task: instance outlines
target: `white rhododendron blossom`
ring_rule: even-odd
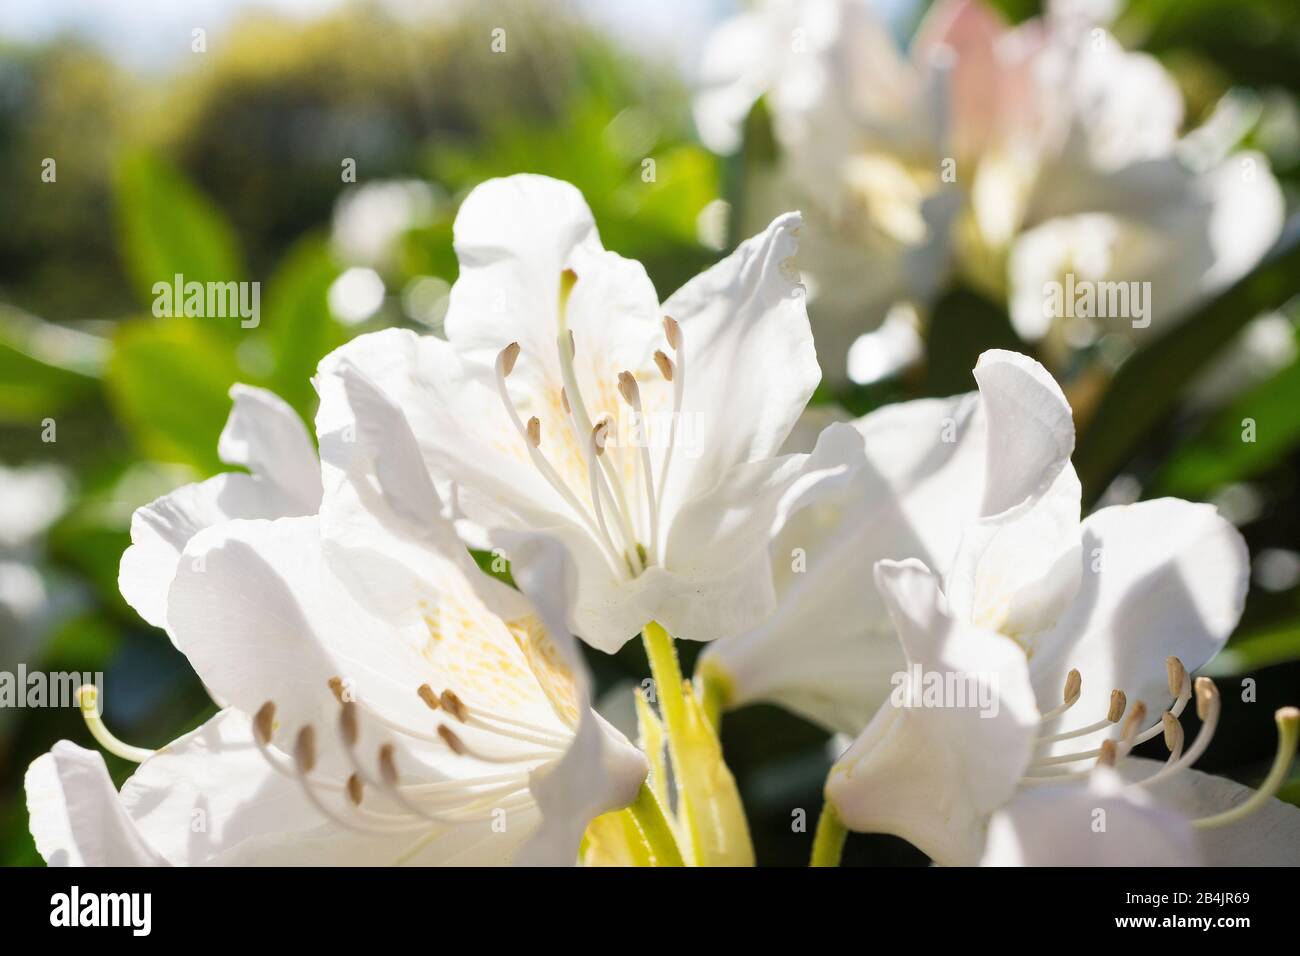
[[[923,306],[943,285],[948,268],[1008,306],[1015,329],[1027,340],[1043,339],[1057,352],[1099,332],[1165,331],[1197,302],[1239,278],[1255,265],[1280,234],[1284,208],[1281,192],[1262,155],[1232,151],[1241,124],[1217,123],[1184,135],[1183,99],[1170,76],[1150,55],[1128,52],[1078,4],[1054,3],[1046,14],[1013,27],[981,0],[942,0],[931,7],[904,56],[866,0],[771,0],[721,26],[705,53],[695,119],[706,142],[725,151],[739,143],[741,122],[759,95],[766,101],[780,156],[751,175],[746,206],[760,217],[773,207],[799,206],[808,216],[803,263],[813,292],[812,311],[828,379],[842,378],[849,343],[881,323],[900,299]],[[862,366],[887,374],[880,361],[862,359]]]
[[[1211,507],[1168,498],[1103,509],[1080,522],[1080,488],[1069,459],[1075,441],[1069,405],[1042,368],[1020,358],[1021,386],[1002,392],[1000,410],[992,390],[983,390],[989,439],[979,515],[969,520],[941,575],[914,557],[876,562],[873,576],[900,643],[901,659],[894,682],[904,693],[890,696],[832,770],[826,789],[828,803],[850,829],[900,834],[943,864],[979,861],[990,816],[1002,808],[1014,815],[1023,790],[1082,781],[1098,760],[1113,765],[1137,745],[1162,734],[1171,751],[1168,764],[1134,785],[1153,790],[1168,780],[1191,786],[1188,772],[1214,735],[1220,704],[1213,682],[1189,677],[1219,651],[1240,618],[1248,582],[1248,558],[1242,536]],[[1203,726],[1185,748],[1179,717],[1195,695]],[[993,707],[969,693],[975,684],[996,692]],[[945,681],[935,701],[932,674]]]
[[[375,393],[326,389],[322,397],[322,445],[333,450],[318,515],[218,522],[193,535],[180,554],[157,548],[154,580],[166,592],[147,595],[146,606],[165,608],[167,630],[225,709],[198,729],[145,757],[137,772],[116,793],[100,756],[64,741],[30,767],[26,783],[35,844],[50,864],[572,864],[589,820],[633,801],[648,771],[644,756],[591,710],[586,670],[564,623],[572,589],[572,566],[555,545],[537,544],[533,561],[517,575],[522,594],[481,572],[446,521],[402,418]],[[419,513],[393,514],[383,494],[396,488]],[[275,408],[247,411],[251,426],[276,427]],[[204,813],[204,828],[190,827],[194,813]],[[365,421],[352,418],[357,405],[372,415]]]
[[[395,330],[363,336],[334,352],[322,365],[321,376],[378,387],[402,409],[433,479],[456,506],[468,539],[503,552],[516,566],[529,563],[529,539],[544,534],[562,541],[578,566],[577,598],[571,614],[574,632],[598,649],[612,652],[655,620],[676,638],[706,641],[735,634],[761,621],[774,607],[767,545],[770,529],[838,471],[833,440],[820,456],[777,454],[820,379],[800,283],[791,263],[800,226],[798,214],[787,214],[661,303],[642,266],[602,248],[590,210],[572,185],[533,175],[486,182],[466,197],[454,224],[460,275],[452,289],[444,339]]]
[[[150,624],[167,629],[167,593],[185,546],[200,530],[236,519],[264,519],[316,514],[321,502],[320,466],[313,442],[297,413],[277,395],[262,389],[237,384],[229,392],[234,404],[217,446],[220,459],[228,464],[246,467],[250,474],[231,472],[177,489],[133,513],[131,525],[131,545],[123,555],[118,585],[126,601]]]
[[[868,583],[876,560],[916,557],[943,574],[951,567],[965,526],[983,516],[997,514],[1010,501],[1029,496],[1045,469],[1045,455],[1057,468],[1068,456],[1074,440],[1069,410],[1052,378],[1033,359],[996,349],[982,355],[974,373],[980,392],[946,399],[927,399],[889,405],[852,423],[856,444],[842,477],[817,503],[794,514],[773,538],[772,551],[778,597],[777,611],[756,629],[709,645],[700,669],[723,688],[728,707],[765,700],[785,706],[833,731],[857,734],[890,693],[892,676],[901,669],[902,656],[881,595]]]

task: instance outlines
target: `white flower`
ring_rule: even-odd
[[[808,281],[823,371],[829,381],[842,380],[846,372],[844,357],[856,337],[879,324],[896,301],[924,301],[940,287],[946,271],[949,226],[959,206],[956,191],[942,188],[940,160],[945,129],[940,119],[947,59],[933,56],[935,47],[922,33],[908,55],[903,55],[866,0],[773,0],[724,23],[711,38],[703,58],[695,116],[702,139],[714,149],[727,153],[739,145],[741,124],[757,98],[765,96],[780,154],[774,166],[751,166],[744,204],[746,231],[781,208],[801,207],[809,217],[799,259]]]
[[[585,825],[596,815],[631,803],[647,773],[644,757],[590,709],[587,674],[564,622],[572,571],[557,545],[534,541],[535,557],[516,576],[524,595],[481,573],[451,528],[402,418],[378,393],[352,382],[347,390],[325,383],[321,415],[341,427],[321,437],[331,451],[320,514],[269,520],[226,520],[193,535],[180,554],[157,548],[158,575],[174,574],[165,604],[166,628],[208,687],[229,706],[207,724],[149,756],[117,795],[99,756],[63,741],[27,771],[28,803],[37,847],[51,864],[378,864],[573,863]],[[396,487],[417,512],[394,515],[377,495]]]
[[[1149,787],[1131,785],[1159,773],[1160,763],[1132,756],[1115,769],[1099,766],[1081,783],[1028,787],[992,816],[981,866],[1101,865],[1114,866],[1172,866],[1195,865],[1232,866],[1294,865],[1300,848],[1300,812],[1294,806],[1271,798],[1249,812],[1244,824],[1206,828],[1193,822],[1239,812],[1260,794],[1226,779],[1188,768]],[[1295,733],[1296,714],[1283,712],[1280,721],[1292,721],[1290,733]]]
[[[1028,788],[1051,787],[1069,804],[1098,757],[1112,764],[1137,745],[1163,733],[1172,753],[1167,765],[1139,782],[1159,800],[1166,781],[1182,779],[1212,739],[1220,707],[1213,683],[1188,676],[1215,656],[1239,620],[1248,584],[1248,557],[1241,535],[1211,507],[1168,498],[1101,510],[1080,522],[1079,483],[1068,460],[1074,443],[1069,406],[1042,368],[1018,355],[991,353],[977,367],[986,437],[961,469],[937,469],[938,489],[971,486],[955,503],[944,494],[932,500],[967,509],[967,518],[949,522],[961,539],[935,539],[927,512],[879,487],[866,510],[907,560],[876,562],[874,580],[899,642],[899,653],[882,655],[895,672],[867,671],[860,655],[857,674],[873,678],[858,686],[879,709],[833,769],[826,788],[828,804],[850,829],[900,834],[942,863],[973,863],[981,859],[989,818],[1000,811],[1014,819]],[[779,691],[803,693],[803,711],[845,727],[855,713],[849,688],[837,687],[840,702],[823,699],[819,715],[803,688],[825,683],[815,680]],[[784,621],[786,656],[813,657],[812,648],[791,652],[796,634],[818,635],[821,626],[796,619]],[[1185,748],[1178,718],[1195,694],[1203,727]],[[911,468],[922,453],[889,455],[886,445],[879,458]],[[909,489],[925,487],[924,468],[910,471]],[[869,637],[879,640],[880,624],[867,615]],[[937,553],[941,574],[923,563]],[[949,463],[949,453],[939,451],[934,460]]]
[[[1192,680],[1176,655],[1165,659],[1166,686],[1155,700],[1173,701],[1151,727],[1146,705],[1114,688],[1100,720],[1081,724],[1097,712],[1070,720],[1084,696],[1079,670],[1070,671],[1057,706],[1038,688],[1034,664],[1009,637],[972,625],[955,612],[932,574],[918,561],[878,563],[875,577],[893,616],[908,665],[898,701],[885,705],[833,768],[826,789],[828,808],[852,830],[893,833],[911,841],[941,864],[1025,862],[1031,864],[1184,864],[1206,859],[1221,863],[1293,861],[1300,850],[1300,810],[1272,799],[1295,755],[1300,716],[1294,707],[1278,710],[1279,750],[1272,772],[1256,793],[1190,770],[1212,739],[1221,709],[1217,690],[1209,679]],[[1128,757],[1133,746],[1161,734],[1171,753],[1163,764]],[[1193,696],[1202,725],[1194,741],[1185,741],[1179,716]],[[1117,762],[1128,781],[1122,788],[1109,774]],[[976,685],[993,693],[972,699]],[[1136,621],[1152,623],[1135,611]]]
[[[148,622],[160,628],[167,628],[167,594],[186,544],[201,530],[235,519],[265,519],[316,514],[321,502],[320,467],[312,440],[298,414],[280,398],[267,390],[237,384],[229,391],[234,404],[217,446],[220,459],[228,464],[245,466],[251,474],[229,472],[178,489],[135,511],[131,524],[131,545],[123,555],[119,573],[119,589],[128,603]]]
[[[1048,14],[1013,27],[980,0],[941,0],[930,8],[904,58],[863,0],[769,2],[721,27],[706,52],[695,118],[707,143],[728,151],[739,142],[739,125],[758,96],[765,96],[780,154],[773,165],[752,170],[745,204],[762,216],[770,207],[798,205],[809,215],[803,250],[818,340],[824,354],[843,355],[855,337],[876,327],[900,300],[923,306],[942,288],[949,264],[986,294],[1006,303],[1018,333],[1061,352],[1103,332],[1166,331],[1193,306],[1251,270],[1280,234],[1285,203],[1263,156],[1231,151],[1245,124],[1209,124],[1182,137],[1183,103],[1174,81],[1152,56],[1124,51],[1085,4],[1054,4]],[[1084,283],[1150,282],[1143,308],[1127,305],[1118,315],[1055,303],[1047,290],[1068,276]],[[846,373],[838,359],[823,370],[832,381]]]
[[[396,330],[361,336],[325,359],[320,377],[377,386],[398,404],[415,434],[426,466],[476,544],[502,549],[514,567],[527,567],[531,538],[541,533],[562,540],[579,568],[573,631],[598,648],[612,652],[654,620],[679,639],[712,640],[753,626],[774,608],[767,544],[779,516],[836,467],[830,450],[821,459],[777,454],[820,378],[798,279],[790,265],[800,218],[788,213],[661,304],[641,265],[602,248],[590,211],[576,188],[541,176],[516,176],[479,185],[463,203],[454,226],[461,273],[451,292],[445,340]]]
[[[1038,363],[1015,353],[994,350],[982,354],[974,373],[980,392],[947,399],[929,399],[889,405],[854,422],[854,450],[839,481],[813,505],[793,513],[771,543],[778,598],[776,613],[750,632],[710,644],[702,658],[701,671],[725,689],[730,707],[763,700],[779,703],[837,732],[857,734],[889,695],[891,677],[902,668],[902,656],[881,595],[869,583],[876,560],[915,557],[942,574],[951,568],[965,526],[1042,491],[1036,485],[1065,470],[1074,444],[1070,409],[1057,385]]]

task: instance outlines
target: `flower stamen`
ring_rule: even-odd
[[[1300,736],[1300,710],[1295,707],[1284,707],[1275,712],[1275,720],[1278,730],[1278,745],[1274,761],[1269,773],[1261,784],[1248,799],[1236,807],[1218,814],[1194,820],[1192,825],[1199,829],[1214,829],[1237,822],[1262,808],[1277,791],[1286,778],[1295,757]]]
[[[83,684],[78,690],[78,701],[83,719],[96,742],[106,751],[130,762],[141,763],[154,755],[155,751],[125,743],[109,731],[102,718],[98,704],[98,690],[93,684]]]

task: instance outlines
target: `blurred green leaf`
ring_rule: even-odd
[[[1176,408],[1186,385],[1254,317],[1280,307],[1300,290],[1300,214],[1291,217],[1278,244],[1256,271],[1225,291],[1182,325],[1133,355],[1118,371],[1097,408],[1080,435],[1073,461],[1083,484],[1085,502],[1093,502],[1133,454],[1147,434]]]
[[[1300,620],[1235,638],[1205,667],[1205,675],[1213,677],[1222,677],[1257,671],[1259,669],[1300,659]]]
[[[241,280],[243,273],[235,235],[226,217],[171,164],[144,151],[127,155],[116,169],[116,207],[125,267],[143,304],[153,304],[155,282],[171,283],[178,273],[187,282],[225,282]]]
[[[927,337],[926,362],[923,374],[922,393],[926,396],[946,396],[974,390],[975,382],[972,373],[980,354],[987,349],[1001,348],[1025,351],[1026,347],[1015,334],[1004,308],[975,292],[965,288],[957,288],[943,295],[934,305],[931,311]]]
[[[241,378],[233,347],[228,340],[211,332],[202,319],[180,318],[157,321],[126,322],[118,331],[107,374],[108,390],[120,419],[146,453],[161,460],[190,464],[207,475],[224,469],[217,457],[217,442],[230,408],[229,387]]]
[[[1296,361],[1236,400],[1210,420],[1197,437],[1172,454],[1155,481],[1159,493],[1191,498],[1204,498],[1222,485],[1255,476],[1275,464],[1300,441],[1300,361]],[[1246,419],[1254,421],[1254,440],[1243,440]]]
[[[267,297],[262,314],[262,325],[270,338],[273,360],[270,386],[308,420],[312,417],[316,396],[310,380],[320,359],[346,340],[345,332],[329,311],[327,300],[328,289],[340,272],[323,238],[309,237],[293,247],[267,285]]]
[[[0,421],[31,422],[56,413],[83,400],[96,390],[103,343],[92,336],[48,323],[12,308],[0,306]]]

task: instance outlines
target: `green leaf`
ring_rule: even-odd
[[[1256,271],[1224,292],[1182,325],[1133,355],[1120,369],[1079,438],[1073,460],[1084,488],[1084,501],[1093,501],[1126,463],[1149,432],[1174,411],[1186,385],[1252,318],[1283,305],[1300,287],[1300,214],[1290,219],[1280,242]]]
[[[1300,361],[1296,361],[1236,400],[1212,418],[1197,437],[1174,453],[1167,461],[1156,482],[1157,493],[1192,498],[1204,498],[1222,485],[1255,476],[1278,462],[1300,441]],[[1243,440],[1248,422],[1253,423],[1251,441]]]
[[[324,240],[312,236],[301,241],[291,249],[267,285],[267,296],[261,322],[271,342],[273,366],[270,386],[309,421],[314,411],[316,396],[310,380],[320,359],[346,340],[345,331],[330,312],[327,303],[328,289],[340,272]]]
[[[122,324],[115,338],[115,348],[107,370],[108,390],[120,420],[146,453],[158,459],[189,464],[207,475],[224,469],[217,456],[217,441],[230,409],[229,387],[241,378],[232,342],[209,330],[205,319],[179,318],[159,321],[139,321]]]
[[[25,423],[39,420],[80,402],[95,391],[105,349],[103,341],[93,336],[51,324],[8,307],[0,307],[0,421]]]
[[[144,305],[153,304],[155,282],[172,283],[176,275],[182,275],[185,281],[210,282],[239,281],[243,275],[235,232],[222,212],[169,163],[156,156],[138,151],[125,157],[116,169],[116,211],[126,270]]]
[[[1204,669],[1205,675],[1213,677],[1222,677],[1252,672],[1265,667],[1300,660],[1300,620],[1235,638]]]
[[[925,396],[946,396],[974,390],[975,384],[972,371],[981,353],[990,348],[1004,348],[1023,352],[1027,349],[1016,335],[1004,308],[968,288],[957,288],[941,297],[932,307],[927,337],[926,361],[922,389]]]

